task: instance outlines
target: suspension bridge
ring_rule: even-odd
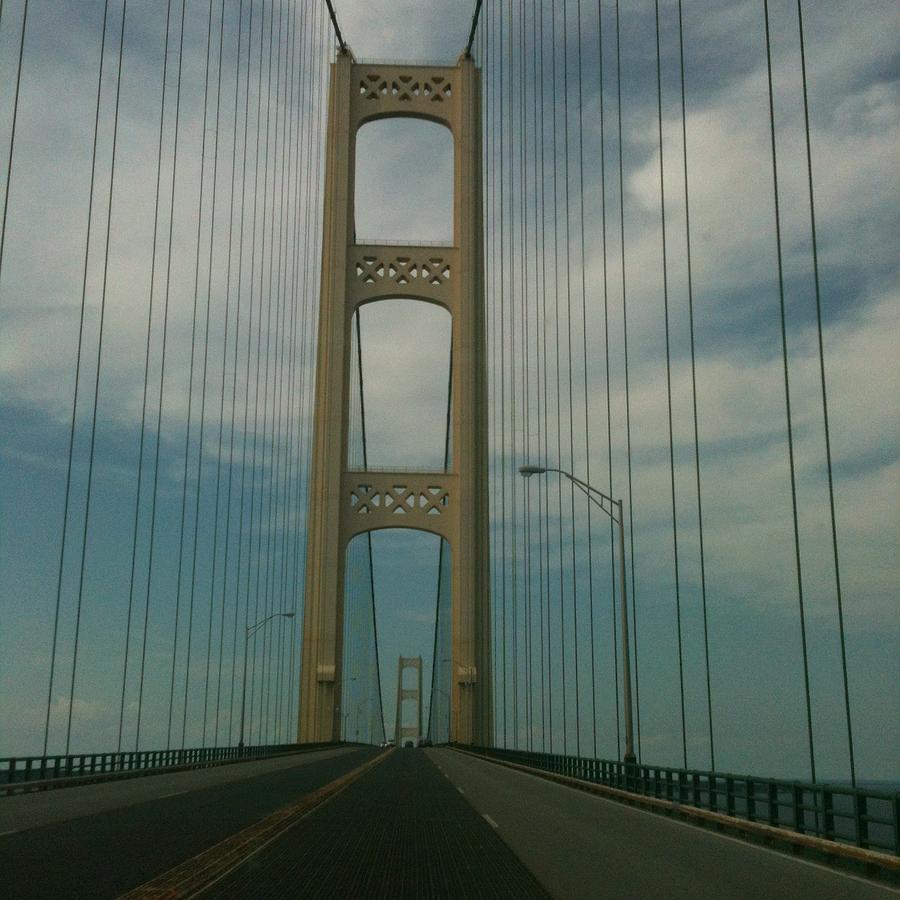
[[[330,0],[96,0],[90,3],[0,0],[0,134],[4,155],[0,241],[0,851],[7,896],[640,897],[873,897],[893,894],[900,870],[896,441],[896,258],[884,236],[896,223],[897,98],[891,91],[892,18],[879,3],[842,8],[785,0],[701,4],[692,0],[483,0],[432,13],[423,43],[439,60],[369,59],[354,53],[364,14]],[[418,57],[413,40],[381,36]]]

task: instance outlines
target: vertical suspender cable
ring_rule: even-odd
[[[281,235],[275,239],[276,219],[281,218],[277,212],[279,137],[282,101],[282,55],[284,8],[283,3],[279,8],[276,60],[275,95],[275,110],[272,177],[272,206],[270,216],[269,262],[266,293],[268,298],[275,297],[275,336],[271,367],[269,363],[269,352],[273,328],[271,321],[267,328],[267,358],[265,407],[268,412],[268,390],[269,372],[272,371],[272,406],[268,440],[268,464],[265,459],[265,427],[264,432],[263,473],[268,468],[268,497],[265,529],[266,533],[263,594],[265,616],[275,614],[274,593],[270,596],[270,578],[273,553],[274,519],[273,507],[278,478],[275,451],[278,440],[276,417],[281,366],[279,361],[283,330],[279,323],[284,307],[279,279],[273,288],[274,270],[280,271],[280,263],[276,263],[276,243],[280,249]],[[260,702],[259,743],[268,743],[270,739],[268,733],[272,642],[278,623],[273,620],[271,627],[263,629],[260,675]],[[260,551],[258,559],[262,560],[263,505],[265,493],[263,489],[260,504]]]
[[[229,440],[229,476],[226,505],[227,509],[223,587],[223,604],[226,596],[231,526],[231,499],[234,476],[234,445],[241,321],[245,225],[250,94],[250,83],[252,63],[254,0],[250,0],[247,46],[247,61],[244,90],[245,101],[243,121],[240,211],[238,233],[238,254],[236,278],[236,326],[233,365],[230,435]],[[240,607],[241,568],[243,553],[243,536],[246,452],[247,437],[246,432],[249,388],[250,350],[252,327],[253,299],[251,290],[249,301],[247,332],[247,357],[244,384],[244,419],[241,431],[242,439],[240,486],[238,506],[237,553],[234,590],[234,620],[232,644],[232,665],[229,707],[229,743],[233,743],[232,733],[235,709],[235,684],[238,667],[237,642]],[[244,615],[244,626],[249,625],[247,598],[245,598]],[[246,640],[242,642],[242,658],[246,653]]]
[[[515,62],[515,19],[512,9],[512,0],[509,0],[509,37],[508,44],[509,76],[508,80],[509,90],[507,113],[510,125],[509,161],[510,165],[509,213],[510,231],[510,270],[511,274],[510,291],[510,388],[511,460],[511,517],[512,549],[511,572],[512,637],[513,745],[518,749],[519,735],[518,696],[519,692],[519,660],[518,583],[519,579],[518,550],[518,514],[517,503],[519,486],[516,465],[518,453],[516,360],[518,355],[517,348],[516,309],[517,301],[515,272],[517,267],[516,250],[516,216],[515,195],[516,143],[521,143],[514,138],[516,123],[516,108],[514,87],[517,77]]]
[[[273,499],[270,520],[271,547],[269,569],[272,585],[272,610],[282,612],[284,600],[284,583],[280,575],[283,553],[279,545],[283,542],[285,530],[283,520],[285,505],[284,498],[287,458],[284,429],[284,406],[291,368],[285,360],[290,351],[293,310],[285,265],[287,261],[285,246],[289,231],[289,209],[287,201],[290,184],[290,164],[293,149],[292,124],[294,82],[293,73],[294,55],[292,46],[293,22],[296,5],[293,1],[288,5],[286,33],[282,42],[284,57],[284,87],[282,93],[282,142],[280,168],[280,197],[278,215],[278,250],[276,283],[281,302],[281,313],[276,358],[278,375],[275,397],[274,458]],[[272,635],[266,689],[266,726],[267,742],[277,743],[280,731],[278,715],[281,698],[281,671],[285,618],[280,616],[272,623],[277,627]]]
[[[206,393],[209,358],[209,346],[210,314],[212,293],[213,255],[215,234],[217,190],[219,133],[221,106],[222,76],[222,59],[224,35],[225,5],[223,0],[220,9],[220,28],[217,57],[215,132],[213,154],[212,197],[208,259],[208,271],[203,373],[201,391],[200,435],[197,470],[197,483],[194,528],[194,539],[191,592],[193,597],[196,586],[196,567],[202,479],[203,441],[205,427]],[[207,721],[209,694],[209,681],[214,611],[212,591],[210,594],[206,667],[204,683],[204,697],[201,746],[206,746]],[[213,568],[211,580],[215,580]]]
[[[97,419],[107,294],[111,221],[115,182],[115,168],[118,137],[118,119],[121,89],[127,7],[127,0],[123,0],[116,81],[109,188],[101,295],[100,315],[89,452],[88,469],[77,600],[74,644],[70,685],[65,747],[65,755],[69,753],[70,747],[81,618],[83,603],[84,579],[92,493]]]
[[[535,253],[538,264],[536,271],[536,290],[539,300],[535,316],[540,325],[536,338],[540,352],[539,357],[537,379],[539,433],[537,451],[541,459],[546,459],[548,450],[547,419],[547,300],[545,184],[545,124],[544,29],[543,25],[544,5],[535,0],[534,7],[536,52],[535,73],[535,198],[536,217]],[[541,721],[541,750],[546,753],[548,732],[549,623],[550,585],[549,554],[549,490],[546,478],[538,488],[539,519],[540,631]]]
[[[325,239],[324,228],[324,210],[321,210],[321,215],[316,226],[315,230],[319,237],[317,243],[320,250]],[[328,120],[328,128],[334,130],[338,126],[329,115]],[[311,630],[315,633],[319,627],[319,621],[313,623]],[[334,230],[337,226],[332,221],[332,233],[330,237],[333,242],[334,239]],[[332,190],[330,185],[325,185],[323,189],[330,195]],[[311,438],[306,451],[310,456],[312,452]],[[318,666],[319,662],[317,649],[316,656],[313,660],[313,665]],[[312,405],[314,394],[310,392],[309,406]],[[317,197],[317,211],[320,211],[320,198]],[[321,141],[317,146],[317,153],[321,152]],[[316,289],[311,285],[309,290],[312,292]],[[313,710],[313,715],[317,715],[317,710]],[[328,167],[326,164],[326,176],[328,172]],[[311,422],[312,417],[310,415],[310,427],[312,427]],[[332,173],[332,180],[334,177],[334,173]],[[319,702],[317,698],[315,702]]]
[[[239,117],[238,119],[241,67],[241,50],[244,15],[244,0],[240,0],[236,41],[235,85],[233,106],[232,143],[227,245],[225,271],[225,327],[221,365],[220,399],[213,543],[212,577],[210,586],[211,600],[216,592],[216,569],[218,548],[221,477],[223,454],[229,330],[232,292],[232,274],[235,198]],[[225,531],[223,552],[222,581],[219,603],[221,612],[219,649],[218,658],[214,744],[218,747],[221,706],[223,657],[224,653],[226,610],[231,513],[231,491],[233,464],[233,432],[236,397],[233,390],[230,407],[230,446],[228,469],[228,482],[225,505]],[[238,289],[234,319],[234,348],[237,353],[240,323],[240,292]],[[236,377],[237,366],[236,359],[233,368]],[[237,621],[237,612],[235,608],[235,625]]]
[[[584,165],[584,135],[582,25],[582,3],[578,0],[577,7],[577,53],[579,129],[578,153],[580,218],[580,255],[582,312],[583,410],[583,421],[585,445],[585,459],[586,481],[591,484],[590,425],[588,391],[587,301],[586,290],[586,264]],[[592,506],[590,498],[586,498],[587,532],[589,632],[591,675],[591,713],[592,757],[597,758],[596,661],[594,609],[594,572],[592,538]]]
[[[250,616],[250,588],[252,561],[253,513],[255,508],[255,483],[258,404],[254,404],[252,455],[250,462],[250,479],[249,516],[245,516],[245,504],[247,473],[249,433],[249,420],[253,350],[253,319],[258,210],[259,154],[262,111],[262,87],[263,57],[266,9],[262,2],[258,59],[253,174],[253,199],[250,232],[250,269],[248,281],[249,301],[246,364],[244,376],[244,404],[242,429],[241,482],[239,507],[238,562],[235,590],[237,599],[243,582],[244,586],[244,634],[257,619]],[[254,388],[258,397],[259,368],[262,322],[262,300],[260,296],[258,305],[257,326],[258,335],[255,355],[256,361]],[[245,519],[247,519],[246,536],[247,555],[246,568],[246,580],[242,579],[241,569],[243,558]],[[249,642],[246,638],[243,642],[242,668],[247,667],[249,654]],[[239,262],[239,285],[242,279],[242,258]],[[249,89],[249,67],[248,63],[248,93]],[[243,212],[242,208],[242,234],[243,238]],[[252,32],[252,11],[251,7],[251,36]],[[243,732],[238,738],[243,741]]]
[[[134,595],[136,562],[141,503],[148,398],[149,366],[154,305],[153,300],[155,282],[161,176],[162,168],[162,153],[168,60],[169,34],[172,0],[168,0],[166,13],[158,144],[151,263],[145,348],[141,423],[136,485],[128,602],[123,659],[122,682],[117,739],[117,752],[121,752],[132,618]]]
[[[260,445],[259,507],[256,534],[256,563],[254,589],[257,605],[262,595],[262,619],[271,614],[266,581],[260,594],[263,569],[268,572],[267,561],[263,564],[263,534],[265,529],[263,509],[265,505],[267,472],[266,467],[267,433],[270,427],[269,416],[269,387],[272,364],[273,301],[271,283],[273,265],[275,185],[277,147],[278,97],[280,82],[280,48],[278,53],[275,80],[275,141],[272,140],[272,123],[273,57],[276,45],[274,11],[270,18],[269,45],[267,67],[266,135],[264,156],[262,234],[259,274],[259,294],[266,297],[266,327],[265,375],[262,400],[263,418]],[[265,672],[269,627],[261,630],[262,648],[257,650],[259,640],[254,640],[254,649],[250,713],[251,733],[254,711],[260,715],[256,724],[258,743],[263,743]],[[271,210],[269,204],[270,149],[272,161],[272,187]],[[283,7],[279,7],[278,40],[281,32]],[[276,296],[275,303],[276,316],[280,300]],[[257,710],[256,703],[257,688],[259,693],[259,704]],[[268,271],[268,289],[264,289]],[[268,250],[268,269],[266,265],[267,246]],[[269,240],[267,245],[267,224]]]
[[[265,297],[266,307],[264,382],[262,401],[263,416],[260,441],[259,480],[259,502],[256,532],[256,560],[254,590],[257,604],[262,597],[262,606],[259,617],[266,620],[270,614],[267,577],[263,582],[263,571],[268,575],[268,540],[266,535],[266,561],[263,561],[263,537],[268,530],[265,520],[266,492],[268,479],[270,499],[272,478],[266,461],[267,451],[272,445],[269,416],[269,387],[272,368],[273,296],[271,282],[274,263],[274,218],[277,145],[278,97],[280,90],[280,47],[274,64],[276,40],[274,6],[270,24],[267,72],[266,137],[264,156],[262,234],[259,274],[259,295]],[[270,627],[260,629],[258,638],[254,640],[254,653],[252,674],[250,728],[252,735],[254,713],[259,713],[256,725],[256,743],[263,744],[265,676]],[[273,68],[275,68],[275,141],[272,140],[272,110]],[[280,41],[284,5],[280,5],[278,12],[278,40]],[[272,192],[270,209],[269,192],[270,157],[272,161]],[[276,318],[281,298],[275,297]],[[256,700],[257,690],[259,694],[258,706]]]
[[[775,122],[770,23],[768,0],[764,0],[764,8],[769,116],[771,147],[777,264],[779,295],[779,309],[788,447],[795,563],[800,624],[807,732],[811,778],[814,784],[816,779],[810,686],[800,546],[793,436],[793,425],[790,392],[782,244]]]
[[[144,619],[141,664],[139,680],[137,722],[135,734],[135,748],[139,748],[143,708],[143,694],[145,678],[149,620],[156,528],[156,519],[159,478],[159,460],[162,441],[162,428],[169,317],[174,220],[175,191],[177,179],[178,145],[183,64],[185,12],[186,0],[182,0],[180,21],[175,113],[173,147],[172,189],[169,208],[169,221],[164,304],[159,389],[156,429],[157,439],[154,453],[153,488],[152,492]],[[171,747],[168,735],[166,750]]]
[[[568,391],[567,415],[569,427],[569,472],[575,469],[574,424],[573,352],[572,331],[571,241],[570,186],[569,157],[570,153],[569,130],[569,78],[567,5],[564,1],[563,9],[564,162],[565,184],[566,300]],[[576,522],[575,503],[575,484],[570,480],[571,540],[571,559],[573,630],[573,662],[574,666],[576,755],[580,755],[580,694],[579,649]]]
[[[810,214],[811,241],[816,307],[819,368],[824,430],[829,501],[829,507],[841,654],[843,688],[851,783],[856,788],[856,774],[848,677],[842,594],[838,547],[829,420],[824,355],[817,235],[809,118],[808,85],[802,5],[802,0],[797,1],[804,111],[804,126]]]
[[[0,277],[2,274],[5,246],[9,196],[11,188],[16,131],[18,116],[19,102],[29,1],[25,0],[24,4],[17,62],[10,139],[7,166],[7,174],[4,194],[2,223],[0,223]],[[105,36],[105,25],[108,8],[108,2],[104,7],[104,38]],[[0,17],[2,17],[2,5],[0,5]],[[102,57],[101,59],[101,73],[102,71]]]
[[[607,452],[609,495],[614,497],[612,444],[609,324],[608,257],[607,237],[605,131],[603,53],[602,3],[598,1],[598,60],[600,107],[600,179],[601,201],[601,238],[603,273],[603,303],[607,438]],[[621,718],[619,688],[618,643],[616,639],[617,627],[614,524],[610,516],[609,526],[610,546],[610,589],[611,603],[613,662],[617,759],[621,754]]]
[[[497,283],[499,267],[496,263],[498,244],[496,233],[497,219],[496,210],[497,188],[496,160],[497,148],[497,102],[496,98],[498,82],[495,59],[502,59],[497,52],[498,41],[497,10],[490,12],[487,19],[488,50],[486,56],[487,71],[486,104],[486,119],[489,133],[487,140],[489,160],[485,170],[490,186],[485,190],[488,227],[486,231],[489,247],[487,270],[489,269],[490,345],[489,419],[491,428],[489,470],[491,497],[490,537],[492,550],[491,557],[491,619],[494,626],[491,630],[491,681],[493,692],[495,714],[493,719],[492,744],[498,744],[500,729],[496,713],[499,703],[499,686],[498,666],[500,655],[498,619],[497,612],[500,598],[499,581],[499,567],[501,563],[496,553],[497,539],[497,515],[499,492],[497,482],[497,448],[498,444],[497,387],[498,294]]]
[[[544,20],[545,3],[539,3],[539,51],[540,117],[540,185],[539,206],[541,214],[540,224],[541,298],[541,345],[543,349],[541,369],[543,404],[543,415],[540,421],[542,440],[542,458],[547,461],[549,449],[548,411],[549,407],[548,388],[547,298],[548,294],[546,252],[546,214],[545,207],[546,191],[545,154],[546,146],[545,123]],[[549,738],[549,748],[552,753],[552,673],[550,657],[550,558],[549,481],[544,478],[541,491],[543,535],[543,565],[547,582],[541,587],[546,599],[546,617],[542,606],[541,626],[542,638],[542,750],[546,752]],[[546,680],[543,674],[546,660]]]
[[[685,73],[682,0],[678,0],[679,44],[682,134],[683,170],[685,205],[685,229],[691,369],[692,404],[695,472],[697,503],[701,592],[703,620],[704,652],[710,756],[710,769],[715,772],[715,758],[711,693],[704,538],[698,424],[695,340],[690,215],[690,205],[686,124]]]
[[[43,755],[47,755],[57,650],[59,617],[61,601],[63,572],[66,545],[68,516],[71,493],[71,481],[79,383],[81,370],[87,286],[87,280],[96,169],[98,134],[109,0],[105,0],[101,32],[101,42],[92,144],[91,170],[88,203],[78,337],[76,355],[76,366],[69,434],[67,470],[62,521],[60,552],[58,568],[47,702],[43,741]],[[5,234],[6,211],[4,207],[3,229]],[[8,200],[9,180],[6,187]]]
[[[303,466],[303,421],[300,413],[303,402],[304,371],[307,310],[304,277],[309,265],[308,255],[301,268],[301,245],[307,254],[312,254],[308,244],[309,218],[309,193],[311,162],[310,139],[313,125],[311,112],[318,106],[313,81],[312,55],[315,49],[311,38],[307,49],[307,32],[313,33],[314,27],[309,27],[306,5],[301,3],[300,72],[301,87],[298,96],[298,132],[295,165],[298,169],[295,185],[295,203],[296,207],[294,253],[294,283],[298,297],[298,314],[297,346],[293,368],[297,370],[295,396],[291,397],[290,408],[295,423],[292,427],[295,443],[290,455],[294,461],[294,483],[290,490],[292,509],[299,510],[304,471]],[[290,606],[294,614],[287,651],[288,676],[287,680],[288,700],[285,706],[285,728],[290,734],[295,715],[294,705],[296,698],[294,683],[296,670],[295,659],[297,639],[300,589],[297,564],[300,556],[301,520],[298,515],[293,521],[293,537],[287,576],[290,586]],[[305,156],[304,175],[299,173],[299,162],[303,145],[307,148]],[[305,223],[301,226],[301,197],[303,206],[302,217]],[[304,276],[299,275],[302,267]],[[307,100],[312,93],[312,101]]]
[[[212,15],[212,0],[209,0],[204,92],[202,119],[201,160],[194,282],[187,415],[182,487],[181,517],[178,560],[178,578],[176,600],[176,610],[180,605],[182,577],[182,569],[186,512],[188,469],[192,419],[194,374],[199,286],[199,271],[200,243],[204,204],[206,125],[209,83]],[[182,747],[184,746],[190,670],[191,643],[194,606],[194,593],[192,588],[189,606],[187,658],[185,670],[184,714],[182,732]],[[169,717],[171,710],[174,693],[178,621],[177,616],[173,644],[172,673]]]
[[[500,326],[498,336],[501,354],[500,376],[501,396],[500,408],[501,438],[500,452],[501,460],[501,574],[502,660],[501,688],[503,693],[503,748],[508,747],[507,698],[507,654],[506,639],[507,623],[506,600],[507,565],[506,552],[506,408],[505,386],[506,356],[506,327],[505,304],[506,285],[505,248],[504,232],[505,227],[504,166],[505,132],[503,110],[504,94],[503,64],[504,60],[504,19],[501,12],[500,21],[499,80],[500,108],[499,175],[500,217]]]
[[[669,459],[673,540],[674,575],[680,704],[683,765],[687,769],[687,755],[682,627],[680,587],[674,452],[670,334],[665,186],[662,106],[660,26],[659,0],[655,0],[656,65],[660,196],[662,272],[666,355],[667,418],[668,425]]]
[[[313,110],[317,108],[317,89],[313,81],[313,62],[315,27],[319,7],[313,12],[313,26],[309,24],[306,4],[301,4],[301,39],[299,107],[301,116],[298,129],[296,161],[305,152],[304,176],[297,178],[295,186],[295,204],[297,208],[296,237],[294,248],[294,278],[298,295],[299,326],[294,367],[297,371],[296,401],[291,401],[296,447],[291,455],[296,458],[295,483],[291,490],[292,508],[299,511],[305,473],[303,413],[305,406],[304,388],[308,388],[305,369],[307,328],[309,313],[307,290],[307,279],[312,251],[309,245],[311,157],[311,141],[313,125]],[[295,522],[290,565],[291,609],[295,614],[291,629],[288,656],[290,700],[285,707],[286,727],[289,731],[295,718],[294,699],[298,698],[299,688],[294,681],[296,669],[296,638],[299,626],[297,615],[299,611],[300,580],[299,571],[302,535],[299,514]],[[301,246],[304,252],[301,265]],[[301,201],[303,225],[301,227]]]
[[[495,97],[497,80],[494,74],[494,63],[497,34],[493,13],[489,13],[487,19],[488,52],[486,56],[485,103],[487,158],[485,165],[486,251],[485,274],[487,279],[485,289],[489,317],[487,329],[491,333],[488,348],[490,355],[488,394],[488,426],[490,431],[488,442],[491,449],[488,461],[488,477],[491,495],[491,517],[489,522],[491,555],[491,681],[495,714],[491,742],[496,746],[499,726],[496,714],[498,703],[498,687],[497,606],[499,594],[498,587],[496,541],[497,477],[495,460],[497,451],[497,368],[496,364],[497,334],[497,268],[495,261],[497,250],[495,210],[497,194],[497,184],[494,167],[497,143],[497,130],[494,123]]]
[[[521,178],[522,241],[521,246],[522,268],[524,364],[523,369],[523,392],[524,402],[523,435],[524,462],[531,460],[531,336],[529,307],[530,299],[528,238],[529,228],[527,177],[528,162],[527,67],[527,10],[525,0],[521,2],[521,68],[520,75],[521,129],[520,154],[522,162]],[[524,539],[526,615],[525,644],[526,726],[527,750],[532,751],[533,725],[532,713],[533,685],[532,649],[533,643],[532,598],[533,594],[532,573],[531,493],[529,479],[521,479],[523,496],[525,535]]]
[[[439,665],[438,654],[438,639],[442,592],[442,577],[445,548],[445,541],[441,539],[438,558],[438,571],[435,610],[435,620],[433,640],[432,673],[431,696],[429,704],[429,712],[427,734],[431,735],[432,712],[437,691],[435,686],[437,681],[436,674]],[[453,354],[452,337],[451,339],[446,411],[443,468],[445,472],[449,471],[452,412]],[[360,358],[360,382],[362,385],[362,371]],[[359,322],[357,313],[357,334],[359,334]],[[374,595],[373,597],[373,623],[374,621]]]
[[[256,354],[256,367],[254,397],[254,421],[251,469],[250,515],[248,533],[248,560],[246,586],[248,605],[253,581],[253,543],[256,534],[256,582],[253,591],[253,613],[251,621],[256,622],[260,617],[259,598],[260,542],[261,525],[256,519],[257,461],[257,451],[264,452],[260,447],[260,391],[262,360],[263,308],[263,285],[265,262],[266,213],[268,202],[268,172],[270,121],[272,53],[274,38],[274,10],[270,9],[269,24],[268,58],[266,68],[266,139],[263,154],[263,187],[261,237],[258,268],[259,276],[258,292],[259,308]],[[257,676],[258,636],[253,636],[248,721],[248,734],[252,736],[255,707]],[[265,43],[265,7],[263,7],[263,25],[260,38],[260,72],[258,96],[257,140],[261,131],[262,105],[262,62]],[[251,255],[250,289],[252,292],[256,281],[256,230],[258,207],[258,190],[254,191],[254,220]],[[270,326],[271,297],[266,304],[266,329]],[[254,176],[258,185],[259,167],[258,145]],[[266,408],[263,402],[262,432],[264,437],[266,423]],[[264,486],[260,483],[260,507]]]
[[[300,373],[301,377],[300,401],[298,409],[299,461],[304,474],[298,481],[297,508],[302,508],[300,501],[304,496],[303,487],[309,471],[309,450],[307,417],[307,399],[311,407],[314,390],[307,364],[307,354],[312,352],[307,330],[314,311],[313,290],[310,279],[311,263],[317,249],[316,229],[318,220],[320,139],[316,146],[314,164],[306,166],[304,212],[304,244],[305,250],[301,290],[303,298],[303,319],[301,333]],[[313,126],[314,116],[321,116],[321,87],[320,82],[321,66],[315,68],[315,82],[313,89],[312,110],[307,112],[306,143],[307,155],[311,157],[313,152]],[[310,29],[308,54],[311,80],[314,55],[317,50],[317,37],[320,31],[318,17],[322,7],[320,3],[316,8],[313,25]],[[294,580],[296,585],[300,585],[301,573],[305,575],[305,545],[297,547],[294,563]],[[292,661],[296,650],[296,627],[292,635]],[[313,185],[316,189],[316,209],[310,199]],[[310,244],[311,228],[313,235],[311,249]],[[332,123],[327,123],[328,128],[334,127]],[[293,671],[297,672],[297,666],[293,665]],[[299,691],[297,709],[299,715]],[[298,530],[298,544],[301,535]]]
[[[299,90],[295,92],[295,86],[303,76],[294,72],[299,59],[302,66],[302,47],[297,50],[298,16],[302,18],[302,7],[298,14],[296,3],[292,2],[289,20],[289,37],[286,52],[290,60],[290,68],[287,78],[290,88],[288,107],[289,125],[287,129],[287,175],[283,180],[283,216],[287,214],[287,223],[283,230],[284,266],[283,271],[285,292],[290,294],[290,315],[287,344],[287,389],[283,388],[279,414],[284,416],[285,471],[281,481],[279,574],[280,586],[277,610],[288,611],[288,583],[290,516],[296,450],[294,443],[293,413],[296,384],[296,360],[298,312],[296,256],[298,209],[296,194],[299,178]],[[274,743],[280,743],[282,739],[283,712],[291,685],[285,685],[286,643],[289,639],[288,629],[284,627],[285,619],[280,616],[279,624],[274,713]]]
[[[551,3],[551,41],[552,59],[553,135],[552,171],[553,189],[553,255],[554,267],[553,284],[555,323],[554,335],[555,339],[556,423],[556,458],[562,460],[562,422],[561,367],[559,301],[559,229],[558,216],[559,202],[557,149],[558,151],[556,88],[557,84],[556,21],[556,0]],[[563,535],[563,495],[562,479],[557,479],[557,502],[559,514],[558,531],[559,571],[559,595],[561,678],[563,753],[568,754],[566,655],[565,649],[565,575],[563,563],[564,540]]]
[[[619,2],[616,0],[616,56],[618,115],[618,147],[620,234],[621,252],[624,357],[626,414],[626,444],[629,509],[629,539],[631,578],[632,626],[634,658],[635,695],[637,734],[637,754],[639,763],[641,759],[641,733],[636,603],[634,548],[634,523],[631,436],[630,395],[626,274],[623,141],[622,120],[621,38]]]

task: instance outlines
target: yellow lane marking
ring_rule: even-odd
[[[315,808],[342,790],[384,759],[392,751],[388,750],[319,789],[278,810],[162,874],[122,895],[120,900],[157,900],[193,896],[211,885],[284,833]]]

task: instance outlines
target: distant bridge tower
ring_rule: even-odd
[[[492,731],[487,472],[487,430],[482,232],[480,73],[472,59],[464,56],[452,67],[358,64],[348,51],[332,64],[329,100],[322,267],[304,619],[298,733],[300,742],[339,740],[341,719],[345,548],[356,535],[382,528],[403,527],[428,531],[449,541],[452,557],[451,582],[452,628],[451,741],[487,744]],[[353,313],[365,302],[393,298],[410,298],[442,305],[452,316],[452,464],[450,473],[369,472],[348,470],[350,334]],[[452,246],[365,246],[355,243],[354,210],[356,135],[363,123],[387,117],[418,117],[447,126],[454,138],[454,237]]]
[[[410,738],[416,742],[422,735],[422,657],[401,657],[398,662],[397,703],[394,738],[398,746],[402,746],[405,739]],[[416,721],[414,726],[404,726],[404,700],[414,700],[416,704]],[[416,673],[416,683],[414,688],[403,688],[403,674],[406,669],[413,669]]]

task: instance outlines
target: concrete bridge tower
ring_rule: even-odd
[[[451,549],[451,741],[488,744],[492,730],[487,465],[487,423],[482,224],[480,73],[472,59],[464,56],[452,67],[360,64],[346,51],[332,65],[329,99],[322,268],[301,675],[298,734],[300,742],[339,740],[341,719],[345,550],[354,536],[378,529],[400,527],[424,530],[446,539]],[[452,317],[452,462],[449,472],[361,471],[348,469],[348,444],[351,326],[353,314],[365,302],[406,297],[445,307]],[[415,117],[439,123],[452,131],[454,148],[454,238],[451,246],[357,245],[353,220],[357,129],[369,121],[392,117]]]
[[[394,738],[398,747],[402,747],[406,739],[410,739],[416,742],[423,736],[422,729],[422,657],[401,657],[398,662],[398,673]],[[414,726],[404,726],[404,704],[405,700],[413,700],[416,704],[416,718]],[[404,672],[407,668],[415,671],[415,685],[411,688],[403,688]]]

